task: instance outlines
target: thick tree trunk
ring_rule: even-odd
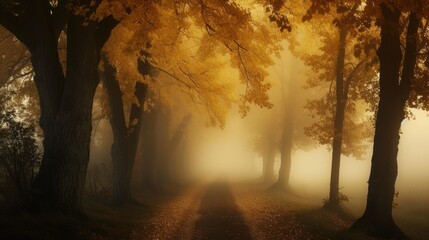
[[[398,170],[397,161],[398,146],[400,137],[399,134],[401,123],[404,118],[404,109],[406,101],[409,95],[416,62],[417,44],[417,32],[419,21],[414,13],[410,14],[407,33],[407,40],[404,60],[402,64],[402,73],[401,80],[399,74],[401,65],[402,57],[400,38],[400,18],[401,12],[395,8],[387,7],[384,3],[381,6],[383,16],[381,32],[381,43],[377,53],[380,61],[380,100],[377,114],[371,170],[368,189],[367,203],[365,211],[362,217],[355,222],[351,229],[361,231],[373,236],[392,239],[401,239],[405,237],[394,221],[392,215],[392,206],[395,193],[395,184]]]
[[[71,16],[68,26],[68,37],[67,78],[65,82],[64,91],[61,97],[60,106],[56,113],[47,108],[47,103],[41,104],[42,112],[41,125],[44,131],[44,154],[39,173],[36,178],[34,189],[36,194],[35,199],[40,208],[52,211],[60,211],[66,213],[81,214],[83,210],[83,194],[87,165],[89,158],[89,152],[91,129],[92,102],[98,82],[97,67],[98,63],[95,40],[95,28],[91,26],[83,27],[83,18],[76,16]],[[52,92],[46,84],[46,80],[37,83],[39,94],[52,96]],[[43,57],[41,63],[36,60],[35,68],[36,76],[43,68]],[[58,72],[59,61],[52,69],[45,72],[49,73]],[[42,78],[47,76],[41,73],[36,78]],[[52,61],[51,57],[46,56],[47,62]],[[39,60],[40,56],[33,56]],[[49,101],[41,98],[43,102]]]
[[[287,90],[287,95],[284,101],[286,113],[284,119],[282,136],[280,149],[281,159],[279,171],[279,177],[277,181],[274,186],[279,188],[283,190],[289,190],[289,183],[290,175],[292,160],[292,152],[294,141],[294,128],[295,116],[296,104],[294,92],[298,91],[297,85],[296,81],[292,79],[293,74],[292,72],[288,81]],[[283,93],[285,91],[282,87]]]
[[[113,165],[118,167],[113,169],[113,198],[115,203],[122,204],[128,201],[133,201],[132,194],[132,169],[134,165],[142,123],[144,101],[146,97],[147,90],[147,86],[141,82],[137,82],[135,88],[135,95],[139,102],[139,105],[133,104],[131,110],[130,114],[128,131],[123,142],[118,141],[117,144],[120,146],[118,150],[122,150],[123,154],[122,156],[113,156],[117,154],[121,151],[116,152],[113,148],[112,151],[112,160],[114,161]]]
[[[83,191],[87,165],[89,158],[89,148],[91,128],[92,101],[98,81],[98,74],[97,70],[100,50],[110,35],[110,31],[118,23],[111,18],[84,26],[84,18],[80,16],[69,16],[69,10],[61,0],[53,11],[49,1],[25,1],[21,12],[17,15],[4,9],[0,9],[0,23],[8,28],[19,40],[25,44],[31,53],[31,59],[35,75],[35,81],[39,95],[41,114],[40,124],[44,135],[44,154],[38,175],[36,177],[32,190],[32,207],[39,211],[60,212],[80,215],[83,210]],[[65,77],[59,59],[57,45],[59,34],[68,22],[67,33],[67,77]]]
[[[59,104],[61,97],[57,94],[52,94],[50,92],[61,93],[63,88],[59,86],[54,90],[52,83],[58,82],[64,84],[64,76],[59,59],[56,40],[53,31],[48,26],[42,29],[37,42],[32,43],[30,48],[32,65],[35,73],[34,81],[38,90],[41,114],[40,121],[40,125],[44,133],[43,148],[44,146],[44,154],[39,171],[35,179],[34,185],[32,188],[32,202],[34,210],[41,211],[45,211],[52,207],[52,211],[59,210],[63,204],[59,203],[59,197],[55,185],[53,173],[58,164],[61,160],[54,156],[50,157],[50,154],[55,155],[55,153],[49,153],[49,149],[53,148],[56,144],[55,133],[53,127],[57,126],[55,116],[59,110]]]
[[[133,161],[132,151],[130,149],[128,144],[133,144],[124,139],[120,140],[116,139],[112,145],[111,152],[112,161],[113,165],[113,179],[112,200],[115,205],[122,205],[133,200],[132,195],[132,187],[131,185]]]
[[[116,70],[108,61],[107,57],[103,56],[104,66],[104,84],[106,88],[108,96],[110,109],[111,112],[109,116],[114,139],[111,149],[111,155],[113,170],[113,178],[112,197],[114,204],[119,205],[132,198],[131,189],[131,158],[127,142],[127,129],[123,104],[122,95],[119,83],[116,78]]]
[[[114,67],[109,64],[107,58],[103,57],[105,65],[104,78],[104,82],[108,93],[110,109],[111,109],[110,121],[114,137],[114,141],[112,145],[111,154],[113,165],[113,201],[115,205],[121,205],[127,202],[133,201],[132,194],[132,169],[134,164],[140,132],[142,124],[143,108],[148,86],[140,82],[136,82],[134,94],[139,103],[138,104],[132,104],[130,114],[128,127],[126,126],[125,119],[125,114],[123,105],[122,94],[119,83],[116,78],[116,71]]]
[[[332,157],[331,172],[330,187],[329,200],[324,206],[330,208],[338,208],[340,204],[339,195],[339,188],[340,166],[341,153],[342,149],[342,139],[344,123],[345,111],[348,93],[344,91],[344,75],[345,53],[347,31],[343,26],[339,30],[339,40],[337,60],[336,69],[336,107],[334,115],[334,132],[332,146]]]

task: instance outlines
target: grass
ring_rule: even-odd
[[[353,224],[355,219],[352,216],[345,212],[337,212],[323,208],[312,208],[314,209],[309,209],[298,211],[297,214],[298,219],[308,227],[313,233],[317,233],[327,239],[348,240],[372,240],[378,238],[369,237],[361,233],[348,231],[349,227]]]
[[[157,205],[172,199],[178,195],[165,190],[159,189],[157,191],[151,190],[136,192],[134,195],[137,201],[121,207],[113,207],[110,203],[110,198],[105,196],[97,200],[87,198],[85,202],[84,211],[87,217],[84,221],[62,215],[44,214],[30,214],[25,212],[13,211],[10,203],[0,202],[0,239],[15,240],[93,240],[101,239],[112,240],[125,240],[130,239],[131,234],[137,226],[145,226],[145,231],[150,231],[150,224],[147,224],[154,215],[154,210]]]
[[[85,220],[79,220],[62,215],[44,214],[30,214],[22,212],[9,212],[0,214],[0,225],[1,239],[16,240],[53,240],[62,239],[66,240],[89,239],[125,239],[129,239],[130,234],[136,225],[142,223],[152,215],[150,208],[135,204],[126,206],[119,208],[113,208],[103,202],[91,201],[87,201],[85,205],[85,212],[88,218]]]
[[[287,192],[276,190],[271,190],[266,192],[275,198],[284,202],[287,206],[289,208],[295,212],[298,219],[303,224],[314,234],[320,236],[324,239],[345,240],[373,240],[377,238],[369,237],[360,233],[348,231],[349,227],[355,222],[356,217],[349,213],[346,208],[343,207],[339,209],[333,210],[328,208],[324,208],[322,200],[320,200],[320,203],[300,196],[292,191]]]

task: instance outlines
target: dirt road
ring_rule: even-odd
[[[162,240],[167,239],[220,240],[235,239],[239,240],[256,239],[297,239],[301,240],[310,239],[323,239],[322,237],[310,233],[302,223],[296,218],[295,213],[284,205],[268,197],[253,191],[242,190],[225,182],[217,182],[197,187],[189,190],[173,200],[159,206],[155,209],[155,213],[151,219],[147,220],[135,228],[130,236],[132,240],[148,239],[157,239]]]

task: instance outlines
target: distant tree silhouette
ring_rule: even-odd
[[[42,152],[36,142],[36,135],[35,126],[32,124],[28,125],[22,121],[18,120],[16,112],[12,110],[5,110],[3,107],[0,111],[0,170],[15,187],[20,195],[19,201],[21,201],[29,195],[34,179],[40,165],[41,155]]]

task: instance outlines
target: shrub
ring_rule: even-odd
[[[14,111],[8,111],[2,110],[0,114],[0,170],[2,174],[8,181],[12,183],[20,195],[26,195],[29,191],[35,175],[38,170],[41,158],[41,151],[37,144],[36,139],[35,126],[31,124],[27,125],[23,122],[19,120]]]

